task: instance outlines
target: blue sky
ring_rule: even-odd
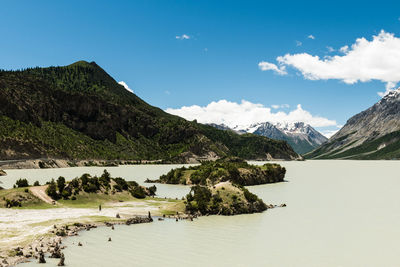
[[[334,1],[327,4],[323,1],[16,1],[2,1],[0,12],[0,69],[15,69],[35,66],[66,65],[79,60],[95,61],[118,81],[124,81],[140,97],[151,104],[165,109],[196,105],[204,107],[215,101],[225,100],[230,103],[239,103],[243,100],[268,108],[272,105],[289,104],[289,108],[270,109],[272,113],[282,110],[286,115],[300,104],[302,108],[314,116],[336,121],[336,125],[318,128],[322,130],[334,130],[353,115],[367,108],[380,99],[377,92],[384,91],[386,82],[381,79],[349,84],[338,78],[309,80],[301,73],[302,67],[289,62],[285,66],[287,75],[280,75],[273,71],[261,71],[258,64],[263,61],[278,65],[276,58],[288,54],[305,53],[321,57],[336,55],[341,47],[354,44],[356,39],[363,37],[370,41],[382,31],[400,36],[399,5],[396,1],[381,1],[373,3],[362,1]],[[328,47],[332,47],[336,51],[330,52]],[[190,38],[176,38],[185,35]]]

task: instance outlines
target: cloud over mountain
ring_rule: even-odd
[[[286,122],[290,123],[297,122],[304,122],[314,127],[323,127],[336,125],[336,121],[314,115],[303,109],[300,104],[294,109],[289,112],[278,111],[273,113],[270,108],[263,105],[243,100],[240,103],[232,102],[225,100],[220,100],[216,102],[214,101],[205,106],[191,105],[193,106],[185,106],[175,109],[171,108],[165,109],[168,113],[180,116],[188,120],[196,120],[201,123],[209,123],[224,124],[230,127],[234,127],[238,125],[249,125],[254,123],[267,122]]]
[[[120,81],[120,82],[117,83],[121,85],[125,88],[125,89],[131,92],[132,92],[134,91],[130,88],[129,87],[124,81]]]

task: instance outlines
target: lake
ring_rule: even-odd
[[[304,162],[278,162],[287,168],[286,182],[275,184],[247,187],[269,204],[287,203],[287,207],[268,210],[260,214],[242,215],[230,217],[218,216],[203,217],[191,222],[169,220],[148,224],[125,226],[117,226],[114,231],[105,227],[81,233],[78,237],[68,238],[63,242],[69,247],[64,251],[67,266],[273,266],[336,267],[400,266],[400,161],[306,161]],[[169,170],[171,165],[147,165],[143,166],[126,166],[107,168],[113,176],[119,176],[141,182],[147,177],[151,178]],[[100,174],[104,168],[72,168],[62,169],[18,171],[18,175],[34,179],[39,177],[48,178],[52,175],[80,175],[82,170],[94,174]],[[189,190],[186,186],[158,186],[163,195],[181,197]],[[0,180],[14,179],[16,171],[8,170],[9,176]],[[20,266],[38,266],[35,262]],[[84,247],[78,247],[76,242],[82,242]],[[107,242],[108,237],[112,237],[112,242]]]

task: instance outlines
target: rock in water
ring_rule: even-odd
[[[65,257],[63,253],[61,253],[60,262],[59,260],[58,266],[65,266],[64,260],[65,262]]]
[[[139,216],[131,218],[126,221],[126,225],[136,224],[143,223],[149,223],[153,221],[153,219],[152,218],[144,217],[146,218],[138,217]]]
[[[53,251],[52,252],[50,258],[61,258],[62,254],[59,245],[58,247],[58,243],[56,243],[56,244]]]
[[[42,250],[39,254],[39,263],[41,264],[46,263],[46,262],[43,251]]]
[[[111,242],[112,241],[111,237],[109,237],[108,242]]]

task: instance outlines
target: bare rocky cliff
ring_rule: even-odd
[[[329,139],[329,141],[319,148],[307,154],[306,158],[346,158],[369,159],[390,159],[400,157],[399,145],[400,135],[398,131],[400,131],[400,89],[397,89],[384,96],[381,100],[371,107],[364,111],[350,118],[342,129]]]

